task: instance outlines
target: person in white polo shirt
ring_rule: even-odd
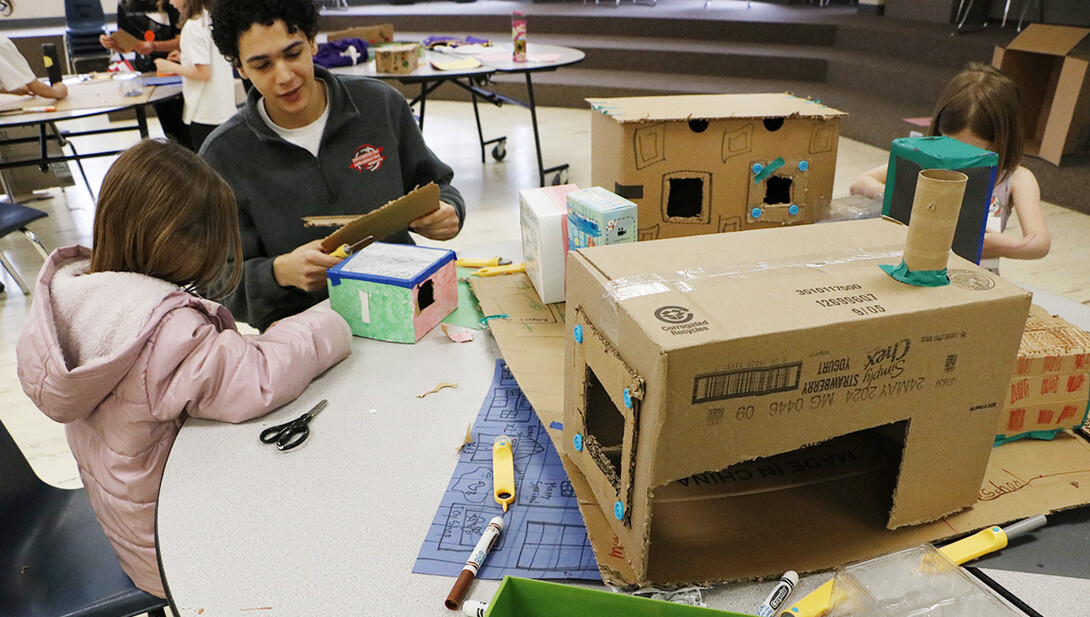
[[[21,95],[34,95],[46,98],[63,99],[67,94],[67,87],[62,83],[51,85],[42,82],[35,76],[28,63],[9,38],[0,33],[0,92]],[[11,15],[14,10],[14,0],[0,0],[0,15],[6,17]]]

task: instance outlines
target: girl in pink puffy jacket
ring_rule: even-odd
[[[226,294],[239,278],[237,267],[227,274],[228,263],[242,263],[235,199],[229,186],[197,156],[175,143],[146,140],[122,154],[107,173],[100,194],[94,226],[94,249],[70,246],[53,252],[40,274],[31,311],[17,346],[18,373],[24,391],[44,413],[63,424],[92,506],[126,573],[143,590],[164,598],[155,547],[154,518],[161,475],[174,438],[187,415],[236,422],[258,417],[295,399],[315,377],[350,354],[350,332],[344,320],[324,304],[279,322],[260,335],[240,335],[228,310],[194,292],[226,281],[216,295]]]

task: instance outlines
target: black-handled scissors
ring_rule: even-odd
[[[275,443],[278,449],[282,451],[290,450],[304,442],[309,434],[308,422],[326,406],[327,400],[323,399],[310,410],[292,421],[264,429],[260,434],[260,440],[264,443]]]

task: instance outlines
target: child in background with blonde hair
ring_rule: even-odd
[[[280,321],[260,336],[240,335],[227,308],[197,296],[193,290],[228,281],[219,294],[227,293],[240,278],[241,248],[234,195],[229,186],[195,154],[172,142],[146,140],[120,155],[104,179],[97,207],[93,250],[75,245],[55,251],[42,269],[26,324],[17,346],[18,375],[24,391],[45,414],[66,425],[66,435],[92,506],[123,567],[138,588],[165,598],[157,560],[154,523],[160,481],[169,450],[186,416],[238,422],[258,417],[297,398],[315,377],[350,354],[350,332],[344,320],[324,303]]]
[[[943,90],[936,105],[929,130],[929,135],[944,135],[998,154],[997,180],[992,195],[983,245],[981,265],[998,272],[1000,257],[1019,259],[1038,259],[1048,255],[1052,241],[1041,208],[1039,185],[1033,173],[1020,165],[1023,154],[1024,140],[1020,98],[1016,84],[996,68],[981,63],[972,63],[952,79]],[[881,199],[884,192],[887,166],[883,165],[860,176],[851,185],[851,194]],[[1022,233],[1021,239],[1003,235],[1012,210],[1017,214]]]

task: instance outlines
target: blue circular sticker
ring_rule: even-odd
[[[619,520],[623,520],[624,516],[624,504],[620,501],[616,501],[614,507],[614,511],[615,517]]]
[[[575,449],[581,452],[583,449],[583,434],[576,434],[573,440]]]
[[[763,213],[761,209],[756,207],[751,210],[751,217],[755,219],[760,218]]]
[[[583,343],[583,333],[581,324],[574,327],[574,338],[577,343]]]
[[[801,171],[807,171],[808,167],[808,162],[804,160],[805,161],[800,161],[798,164],[798,169]]]

